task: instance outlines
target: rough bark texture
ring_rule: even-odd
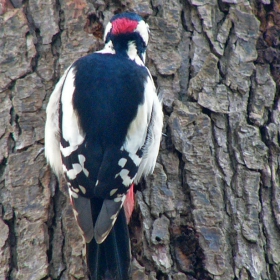
[[[87,279],[82,244],[63,183],[59,183],[46,165],[44,155],[38,153],[43,146],[45,110],[51,91],[64,70],[76,59],[103,47],[101,37],[104,26],[114,13],[127,10],[136,11],[146,18],[150,26],[151,36],[148,52],[148,64],[163,100],[165,116],[164,136],[155,172],[137,187],[137,206],[130,227],[133,259],[132,280],[170,279],[179,280],[225,280],[280,279],[280,222],[279,149],[280,102],[279,98],[280,74],[280,5],[278,0],[150,0],[117,0],[113,1],[65,0],[1,0],[0,5],[0,238],[0,279]]]

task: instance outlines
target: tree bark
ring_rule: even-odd
[[[75,60],[102,47],[101,37],[104,27],[113,14],[128,10],[135,11],[144,17],[150,26],[150,39],[147,63],[163,100],[165,122],[159,157],[154,173],[138,185],[136,195],[137,204],[130,226],[133,262],[131,275],[133,280],[171,279],[178,280],[225,280],[280,279],[280,225],[279,146],[280,102],[279,97],[280,75],[280,5],[278,0],[138,0],[93,1],[85,0],[1,0],[0,5],[0,245],[0,279],[88,279],[83,253],[84,247],[71,208],[63,180],[59,183],[47,165],[43,154],[45,110],[50,94],[63,71]]]

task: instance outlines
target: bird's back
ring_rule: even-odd
[[[78,60],[73,66],[76,72],[75,81],[75,94],[73,98],[73,105],[75,109],[80,117],[80,123],[82,130],[91,133],[86,137],[92,140],[98,138],[103,142],[107,141],[104,145],[111,143],[121,145],[126,134],[129,125],[136,115],[139,104],[144,103],[144,84],[148,76],[148,72],[145,66],[138,65],[130,59],[111,54],[103,54],[95,53]]]

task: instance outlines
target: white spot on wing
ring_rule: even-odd
[[[86,192],[86,191],[85,187],[84,187],[80,185],[79,184],[79,188],[84,195]]]
[[[80,164],[76,163],[74,164],[72,164],[72,166],[76,173],[76,175],[80,173],[82,170],[82,166]]]
[[[125,165],[127,161],[127,159],[125,158],[121,158],[118,163],[118,165],[122,167],[122,169]]]
[[[79,189],[72,187],[71,190],[76,193],[80,192],[79,191]]]
[[[65,147],[62,147],[61,143],[60,146],[60,151],[63,155],[65,157],[69,156],[72,152],[78,149],[78,146],[70,146],[63,148]]]
[[[81,154],[79,154],[78,157],[80,163],[82,167],[82,169],[84,173],[86,176],[87,177],[89,176],[89,172],[84,166],[84,164],[86,160],[85,156]]]
[[[122,169],[120,173],[118,174],[120,175],[122,179],[124,179],[128,176],[129,170],[125,169]]]
[[[69,188],[69,190],[68,188],[70,196],[74,198],[78,198],[78,194],[74,192]]]
[[[113,188],[110,192],[110,196],[112,196],[116,193],[118,189],[116,187],[114,190]]]
[[[83,168],[83,171],[86,177],[90,176],[89,175],[89,171],[87,169]]]
[[[140,166],[139,165],[141,161],[141,159],[137,154],[129,153],[129,156],[132,160],[136,166]]]
[[[115,203],[116,202],[118,202],[122,201],[122,197],[118,197],[114,198]]]
[[[85,160],[86,160],[84,155],[80,154],[78,155],[79,163],[82,165],[80,166],[84,166],[84,164]]]
[[[79,174],[82,170],[82,168],[80,164],[72,164],[73,169],[68,170],[66,173],[67,177],[71,180],[75,179],[77,174]]]
[[[132,183],[132,179],[128,176],[129,172],[129,170],[125,169],[123,169],[119,172],[121,173],[116,174],[115,178],[117,178],[119,176],[121,177],[123,181],[122,184],[127,187],[129,187]]]
[[[74,170],[72,168],[70,171],[69,169],[66,173],[66,176],[71,180],[75,179],[76,178],[76,174]]]

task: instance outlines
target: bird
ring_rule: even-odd
[[[109,279],[124,280],[129,279],[129,274],[131,258],[129,234],[127,225],[133,208],[134,199],[133,186],[139,182],[141,178],[153,172],[159,152],[162,132],[163,122],[162,98],[158,96],[157,91],[150,72],[145,65],[146,52],[149,36],[149,26],[138,14],[131,12],[126,12],[112,16],[106,27],[104,33],[104,48],[80,58],[68,67],[56,85],[50,97],[46,110],[45,139],[45,156],[49,165],[58,177],[64,176],[68,187],[70,200],[76,220],[86,244],[86,260],[91,280]]]

